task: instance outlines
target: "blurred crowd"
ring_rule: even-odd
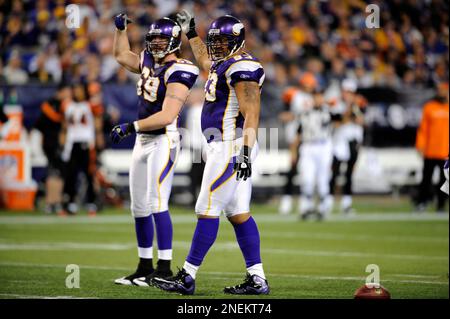
[[[273,84],[272,90],[282,89],[290,84],[296,84],[301,73],[307,71],[314,73],[322,87],[326,87],[331,81],[354,77],[359,87],[388,86],[395,88],[410,87],[431,87],[440,82],[448,80],[449,56],[448,1],[438,0],[413,0],[369,1],[380,8],[380,28],[368,29],[365,23],[367,2],[360,0],[339,0],[319,1],[297,0],[286,1],[248,0],[225,1],[219,0],[203,1],[161,0],[146,1],[128,0],[81,0],[75,1],[53,0],[0,0],[0,83],[13,85],[29,83],[59,83],[63,81],[107,82],[132,83],[135,79],[115,62],[112,52],[114,26],[112,16],[125,11],[135,23],[129,27],[128,34],[132,50],[137,52],[143,49],[143,37],[152,21],[162,16],[167,16],[185,7],[195,12],[199,36],[204,38],[210,22],[219,15],[231,14],[241,19],[246,26],[246,48],[261,60],[265,68],[267,83]],[[66,8],[67,4],[78,4],[80,11],[80,27],[76,29],[66,28]],[[184,58],[193,59],[190,49],[184,44],[183,51]]]
[[[172,17],[184,8],[195,14],[198,35],[205,40],[209,24],[220,15],[230,14],[242,20],[246,28],[246,49],[262,62],[266,75],[262,99],[261,118],[263,125],[288,125],[290,120],[282,119],[295,103],[285,98],[294,92],[305,101],[309,101],[306,79],[314,83],[312,91],[323,92],[330,103],[337,96],[351,94],[356,99],[348,105],[348,109],[362,108],[368,103],[355,91],[362,88],[382,87],[409,92],[422,89],[443,87],[449,77],[449,56],[448,1],[442,0],[320,0],[235,0],[231,1],[217,0],[151,0],[147,1],[127,0],[0,0],[0,85],[40,84],[58,88],[55,98],[42,104],[42,116],[60,112],[62,101],[58,96],[69,88],[83,84],[87,93],[83,101],[100,107],[104,121],[96,134],[95,148],[99,151],[109,146],[105,137],[121,116],[118,107],[102,104],[102,83],[135,84],[139,76],[127,71],[117,63],[113,55],[114,26],[113,16],[126,12],[133,22],[127,29],[131,50],[138,53],[144,48],[144,37],[153,21],[164,16]],[[188,100],[189,110],[185,124],[189,128],[198,116],[203,100],[203,86],[208,74],[201,74]],[[369,4],[377,4],[379,11],[379,28],[368,28],[366,21],[368,15],[378,13],[365,11]],[[68,26],[67,13],[78,13],[67,7],[76,3],[79,15],[79,26],[73,29]],[[181,56],[195,62],[192,52],[184,36]],[[55,124],[55,142],[47,153],[56,155],[60,146],[57,140],[60,124]],[[93,176],[86,165],[87,176],[93,180],[103,180]],[[349,183],[347,195],[351,196],[351,174],[347,174]],[[44,136],[48,136],[49,125],[42,125]],[[296,174],[294,160],[289,178]],[[290,143],[287,132],[283,142]],[[345,89],[344,83],[351,83],[350,88]],[[444,150],[442,159],[448,155],[448,150]],[[423,190],[429,185],[423,182]],[[448,110],[448,96],[445,104]]]

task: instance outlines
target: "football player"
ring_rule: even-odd
[[[265,76],[262,66],[253,56],[243,50],[245,41],[245,26],[236,18],[229,15],[223,16],[213,21],[208,31],[206,46],[196,33],[194,17],[190,13],[183,11],[177,15],[178,21],[188,38],[196,59],[201,68],[210,72],[205,87],[205,99],[202,111],[201,122],[203,133],[208,143],[206,151],[206,163],[200,192],[195,209],[198,219],[190,250],[183,267],[175,276],[168,279],[154,278],[152,283],[164,290],[189,295],[194,293],[196,274],[208,251],[217,237],[220,213],[224,212],[234,228],[237,240],[245,260],[247,271],[246,279],[242,284],[224,288],[224,292],[230,294],[269,294],[269,288],[264,272],[260,254],[260,238],[257,226],[250,214],[251,182],[251,164],[258,152],[256,133],[259,124],[260,102],[260,92]]]
[[[332,157],[332,152],[331,131],[333,123],[336,119],[330,113],[329,107],[325,102],[324,97],[321,91],[317,90],[313,95],[314,101],[313,107],[309,109],[305,109],[300,113],[299,120],[298,134],[296,140],[292,145],[291,153],[295,155],[295,149],[299,147],[299,165],[301,192],[300,205],[300,215],[302,219],[306,219],[312,213],[318,213],[319,220],[328,217],[331,208],[328,203],[329,189],[329,182]],[[320,202],[316,211],[314,205],[314,191],[316,187]]]
[[[167,277],[173,275],[170,269],[172,254],[172,225],[168,207],[174,171],[180,147],[180,138],[177,126],[178,115],[199,73],[199,69],[191,62],[178,57],[181,43],[181,28],[176,22],[168,18],[159,19],[152,24],[145,38],[145,48],[139,55],[131,51],[126,32],[127,25],[130,21],[124,13],[115,17],[115,26],[114,55],[119,63],[130,71],[142,75],[137,83],[138,105],[138,120],[130,123],[125,123],[115,126],[111,133],[112,142],[118,143],[127,136],[137,133],[130,170],[130,185],[131,211],[135,221],[139,261],[136,272],[116,280],[116,284],[148,286],[152,276]],[[158,247],[158,259],[156,271],[153,267],[153,247],[154,225],[155,225]]]
[[[293,182],[294,178],[297,174],[298,158],[298,147],[291,147],[296,140],[298,125],[299,127],[299,118],[302,112],[311,109],[314,104],[313,94],[318,85],[316,77],[311,72],[305,72],[300,78],[298,88],[291,88],[286,90],[283,96],[286,106],[286,111],[282,112],[279,117],[282,122],[285,123],[285,136],[290,149],[294,151],[291,155],[291,167],[287,177],[287,183],[285,184],[283,196],[281,197],[279,209],[280,214],[288,214],[291,212],[293,204],[292,196],[294,187]]]
[[[330,193],[329,200],[331,207],[334,205],[334,196],[336,189],[336,181],[340,174],[342,164],[346,162],[345,181],[340,205],[342,213],[349,214],[353,212],[352,205],[352,185],[354,168],[358,158],[359,150],[363,142],[364,128],[364,115],[362,111],[365,105],[366,101],[363,97],[357,94],[357,83],[351,79],[343,79],[341,89],[341,96],[336,100],[333,108],[333,112],[336,116],[340,116],[342,120],[339,126],[336,127],[333,132],[333,150],[332,173],[330,181]]]

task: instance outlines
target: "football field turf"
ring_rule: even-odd
[[[377,264],[380,270],[381,284],[389,290],[393,298],[449,298],[449,229],[448,214],[440,215],[429,213],[418,215],[399,211],[402,207],[393,208],[381,201],[372,205],[360,203],[358,208],[364,211],[353,217],[344,218],[336,213],[331,220],[324,222],[299,222],[296,215],[279,216],[274,205],[253,205],[253,213],[260,229],[263,262],[271,290],[271,296],[258,298],[352,298],[355,290],[365,282],[367,264]],[[245,269],[243,259],[236,243],[232,226],[222,218],[217,241],[207,256],[198,274],[196,295],[188,297],[166,293],[154,288],[119,286],[113,283],[114,279],[133,272],[137,262],[133,221],[127,210],[105,210],[96,217],[92,218],[83,215],[63,218],[54,216],[45,216],[41,213],[0,213],[0,298],[43,298],[47,297],[118,298],[228,298],[222,292],[223,286],[240,283],[244,276]],[[195,216],[190,209],[175,206],[172,210],[174,229],[174,255],[173,270],[182,264],[188,252],[195,225]],[[80,266],[80,289],[70,289],[66,287],[66,267],[69,263]]]

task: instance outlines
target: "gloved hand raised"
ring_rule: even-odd
[[[115,16],[114,20],[116,28],[121,31],[126,30],[127,26],[127,24],[134,22],[130,19],[128,17],[125,13],[122,13],[116,16]]]
[[[185,10],[184,10],[177,14],[177,21],[180,25],[183,31],[189,39],[193,38],[198,36],[195,29],[195,22],[193,14]]]

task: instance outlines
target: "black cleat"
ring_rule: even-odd
[[[125,285],[136,285],[134,282],[135,279],[145,277],[150,275],[154,272],[153,269],[151,273],[145,273],[136,271],[136,272],[128,276],[119,278],[114,281],[116,283],[114,284]]]
[[[195,280],[184,270],[186,269],[182,269],[174,276],[166,279],[157,277],[153,277],[152,281],[152,285],[156,287],[165,291],[179,293],[185,295],[193,295],[195,290]]]
[[[315,215],[315,211],[313,210],[308,210],[300,214],[300,219],[303,221],[309,220],[310,216]]]
[[[151,265],[151,260],[150,258],[150,262],[143,262],[142,259],[138,265],[137,269],[134,273],[127,276],[116,279],[114,282],[119,285],[134,285],[133,280],[137,278],[146,277],[154,273],[154,269]]]
[[[264,279],[256,275],[247,274],[244,283],[231,287],[225,287],[223,291],[227,294],[244,295],[266,295],[270,293],[270,289],[267,280]]]
[[[137,285],[138,286],[146,287],[153,286],[153,279],[157,277],[158,278],[167,279],[173,276],[173,272],[170,269],[165,271],[157,269],[157,270],[147,276],[133,279],[133,284]]]

